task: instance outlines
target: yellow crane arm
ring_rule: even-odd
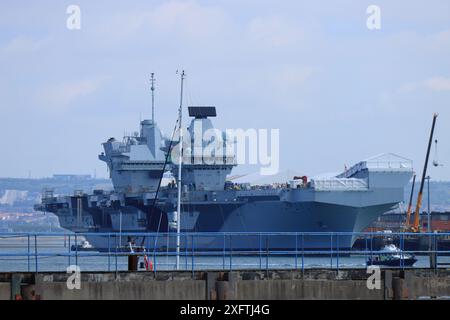
[[[414,222],[412,229],[415,232],[419,231],[419,224],[420,210],[422,202],[423,191],[424,183],[426,178],[426,174],[428,162],[433,136],[436,121],[438,114],[434,112],[433,116],[433,120],[429,139],[427,150],[422,176],[420,187],[418,195],[417,203],[415,211]]]
[[[405,230],[409,230],[410,226],[411,212],[412,206],[412,202],[414,190],[415,184],[416,175],[414,173],[412,184],[410,196],[408,207],[406,215],[405,228]]]

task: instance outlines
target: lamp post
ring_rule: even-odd
[[[427,181],[427,202],[428,207],[427,212],[427,232],[432,232],[431,225],[431,219],[430,202],[430,176],[428,176],[426,177]]]
[[[431,234],[432,233],[431,220],[430,198],[430,176],[426,176],[427,182],[427,201],[428,207],[427,212],[427,232],[429,233],[428,250],[430,254],[430,268],[435,270],[437,262],[436,243]]]

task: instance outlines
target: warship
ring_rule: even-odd
[[[154,119],[154,83],[152,74],[152,119],[140,121],[140,131],[119,141],[112,137],[103,143],[104,150],[98,157],[107,164],[114,190],[95,190],[91,193],[77,192],[72,195],[56,195],[50,190],[45,190],[40,204],[36,205],[35,210],[56,213],[62,227],[74,232],[87,233],[86,239],[99,250],[110,247],[108,236],[95,234],[124,231],[138,236],[120,238],[120,245],[124,246],[130,241],[150,244],[148,250],[172,250],[195,245],[196,249],[219,250],[225,247],[234,250],[252,250],[261,248],[261,233],[271,232],[279,234],[270,238],[270,249],[291,250],[299,247],[296,238],[286,233],[314,232],[318,233],[345,232],[350,234],[340,236],[338,241],[331,242],[334,247],[350,249],[357,237],[351,232],[361,232],[381,215],[397,207],[403,200],[404,188],[413,175],[412,161],[392,153],[382,154],[357,163],[336,175],[315,178],[295,177],[279,184],[253,185],[246,183],[234,183],[228,179],[237,162],[234,154],[213,154],[207,157],[190,152],[198,146],[192,138],[214,128],[212,120],[217,115],[215,106],[189,106],[188,111],[191,121],[187,129],[188,139],[164,137]],[[307,235],[302,236],[302,249],[313,249],[330,248],[330,235]],[[181,99],[177,127],[181,133],[183,104]],[[233,143],[224,132],[220,130],[224,146]],[[194,239],[187,236],[178,237],[177,245],[175,236],[194,232],[200,235]],[[203,139],[200,146],[204,148],[213,143],[213,139],[207,140]],[[223,233],[234,233],[232,243],[228,243]],[[181,147],[185,150],[175,157],[173,151]]]

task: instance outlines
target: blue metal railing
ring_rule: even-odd
[[[450,266],[450,233],[419,233],[325,232],[266,232],[262,233],[248,232],[203,232],[199,233],[181,233],[180,261],[179,270],[192,271],[209,269],[222,270],[251,269],[265,270],[282,268],[291,269],[320,268],[330,268],[338,270],[345,268],[364,268],[368,259],[387,252],[375,250],[373,242],[384,240],[397,243],[402,257],[413,254],[420,258],[417,263],[419,267],[430,267],[437,268]],[[0,233],[0,271],[27,271],[31,272],[63,270],[71,264],[80,265],[82,270],[115,271],[127,270],[127,255],[147,255],[153,266],[153,272],[175,269],[176,249],[175,245],[177,233],[123,233]],[[78,247],[81,238],[102,237],[106,244],[100,251],[85,251]],[[136,243],[144,252],[131,252],[125,247],[119,245],[119,239],[135,239]],[[352,239],[360,239],[358,249],[344,246],[351,243]],[[427,248],[410,248],[412,244],[425,243]],[[428,258],[434,254],[439,263],[432,264]],[[403,269],[407,267],[401,262],[398,268]]]

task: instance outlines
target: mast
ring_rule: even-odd
[[[178,175],[177,184],[178,188],[177,207],[177,228],[176,251],[176,269],[179,270],[180,256],[180,247],[181,213],[181,174],[183,154],[182,155],[183,149],[183,144],[182,121],[182,115],[183,93],[183,84],[185,76],[184,69],[181,74],[181,90],[180,95],[179,118],[179,156]]]
[[[151,73],[151,83],[152,99],[152,122],[154,125],[154,89],[155,91],[154,83],[155,79],[154,78],[154,73]]]

